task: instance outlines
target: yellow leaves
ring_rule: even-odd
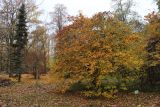
[[[158,13],[154,13],[154,12],[150,14],[146,17],[149,23],[147,26],[147,29],[146,29],[148,36],[148,42],[147,40],[148,44],[147,43],[148,47],[147,45],[148,57],[149,55],[148,60],[148,66],[158,66],[156,65],[160,64],[160,60],[159,62],[160,56],[160,51],[159,53],[160,49],[160,46],[159,48],[160,44],[160,39],[159,41],[160,37],[160,16],[159,18],[160,14]]]
[[[124,43],[128,45],[128,44],[133,43],[137,41],[138,41],[139,37],[138,36],[140,35],[133,34],[131,35],[130,35],[125,38],[124,39]]]
[[[100,43],[99,42],[95,42],[93,45],[93,47],[100,47]]]
[[[126,70],[138,70],[143,64],[143,58],[141,58],[141,54],[144,49],[138,50],[137,46],[141,47],[140,43],[142,39],[140,37],[138,33],[132,33],[128,26],[121,22],[113,18],[109,19],[103,19],[102,21],[102,16],[97,15],[92,18],[86,18],[82,16],[78,17],[70,26],[68,26],[61,31],[59,33],[56,37],[57,38],[56,53],[56,57],[60,59],[57,65],[58,71],[61,76],[65,73],[70,73],[72,76],[66,79],[70,84],[80,81],[81,82],[87,79],[89,84],[94,85],[91,87],[95,88],[101,87],[102,80],[103,79],[99,77],[105,77],[111,73],[115,74],[119,72],[123,66]],[[115,93],[117,89],[116,84],[118,80],[116,77],[114,77],[116,81],[110,82],[112,83],[107,86],[112,88],[106,88],[106,93],[101,93],[101,91],[97,93],[92,93],[92,91],[86,93],[89,97],[91,94],[109,96],[106,94],[111,93],[109,94]],[[112,77],[109,79],[111,80],[114,78]]]
[[[154,36],[158,36],[159,38],[160,32],[160,16],[159,18],[160,15],[155,13],[154,11],[153,13],[152,13],[147,16],[146,15],[147,20],[149,23],[147,26],[147,31],[148,35],[153,37]]]
[[[100,52],[92,52],[90,55],[90,57],[94,59],[104,57],[106,53]]]
[[[93,74],[95,70],[96,66],[96,62],[95,61],[91,61],[87,63],[85,63],[86,70],[87,70],[89,74]]]
[[[113,95],[119,91],[116,89],[111,89],[110,92],[104,92],[103,91],[102,96],[109,98],[114,98],[115,96]]]
[[[138,56],[133,53],[129,51],[127,52],[120,52],[116,54],[115,54],[117,65],[123,65],[130,69],[131,70],[137,69],[137,71],[140,67],[141,69],[141,67],[144,63],[143,59],[139,58]]]
[[[99,93],[92,91],[85,91],[81,93],[83,94],[87,97],[92,98],[93,97],[97,97],[101,95],[101,93]]]

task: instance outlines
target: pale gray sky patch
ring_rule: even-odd
[[[78,14],[80,10],[84,15],[91,17],[89,16],[91,16],[98,12],[108,11],[112,11],[114,9],[110,8],[112,7],[112,3],[111,0],[44,0],[44,1],[40,6],[40,9],[44,10],[44,14],[45,15],[41,16],[42,20],[46,21],[51,19],[50,18],[48,14],[52,11],[54,11],[54,5],[58,3],[63,4],[67,7],[68,12],[70,15],[74,15],[74,16]],[[135,10],[143,17],[149,13],[153,11],[157,11],[157,7],[154,1],[152,0],[134,0],[136,3],[136,7],[134,7],[134,11]],[[36,1],[39,3],[43,1],[43,0],[38,0]]]

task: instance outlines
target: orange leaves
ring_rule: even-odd
[[[158,13],[153,12],[147,16],[146,15],[146,19],[149,23],[147,27],[147,31],[150,36],[152,35],[153,36],[158,36],[159,38],[160,32],[160,14]]]
[[[101,13],[96,15],[91,18],[87,18],[81,15],[75,18],[74,23],[66,27],[62,30],[56,35],[56,46],[55,51],[57,59],[58,57],[57,63],[56,65],[58,69],[56,70],[62,77],[67,74],[68,75],[69,74],[65,80],[65,81],[69,81],[70,85],[74,84],[75,82],[87,80],[89,83],[87,84],[92,84],[94,88],[98,87],[102,81],[102,80],[103,79],[99,77],[106,77],[110,72],[114,73],[119,72],[120,67],[122,66],[130,70],[137,69],[141,67],[143,63],[143,59],[140,56],[141,51],[143,51],[143,49],[139,50],[136,49],[137,44],[141,42],[141,40],[138,34],[132,33],[131,29],[126,25],[124,23],[120,22],[112,17],[108,16],[109,17],[103,16],[107,14],[105,14]]]
[[[147,26],[148,42],[147,40],[148,44],[147,48],[148,54],[148,62],[149,64],[147,65],[152,66],[158,66],[160,63],[159,58],[160,60],[160,51],[159,53],[160,49],[159,51],[160,37],[160,14],[158,13],[156,13],[152,12],[154,13],[150,14],[147,16],[146,17],[149,23]]]
[[[144,63],[143,58],[140,57],[133,52],[131,51],[123,51],[125,52],[120,52],[114,55],[117,55],[115,57],[117,61],[116,60],[117,64],[117,65],[121,65],[122,64],[126,67],[131,70],[137,69],[137,71],[140,67],[141,69],[141,65],[142,67]]]
[[[131,35],[130,35],[125,38],[124,39],[124,43],[127,44],[133,43],[137,41],[139,41],[140,37],[139,39],[139,35],[133,34]]]

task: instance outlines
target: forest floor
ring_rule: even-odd
[[[25,79],[23,76],[23,79],[21,83],[16,83],[6,87],[0,87],[0,107],[160,107],[160,93],[144,93],[140,92],[137,96],[132,93],[119,93],[115,99],[100,98],[94,99],[89,99],[79,95],[75,93],[60,94],[56,93],[53,92],[54,88],[54,84],[49,82],[50,81],[46,81],[47,76],[43,76],[39,82],[38,81],[39,84],[37,86],[37,82],[33,79],[29,77],[25,76]]]

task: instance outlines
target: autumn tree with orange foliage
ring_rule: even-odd
[[[143,56],[144,51],[143,38],[138,33],[134,33],[127,25],[122,22],[117,20],[112,14],[107,12],[102,12],[104,13],[99,13],[95,15],[91,18],[86,17],[81,14],[77,17],[75,17],[72,24],[63,28],[55,37],[56,41],[55,52],[56,61],[55,72],[57,72],[63,80],[62,84],[59,86],[62,92],[65,92],[71,88],[75,84],[83,84],[84,88],[83,90],[86,96],[90,96],[94,95],[95,96],[103,96],[112,97],[114,93],[120,90],[124,90],[128,88],[129,84],[127,83],[135,81],[137,78],[138,80],[139,71],[141,67],[144,63]]]

